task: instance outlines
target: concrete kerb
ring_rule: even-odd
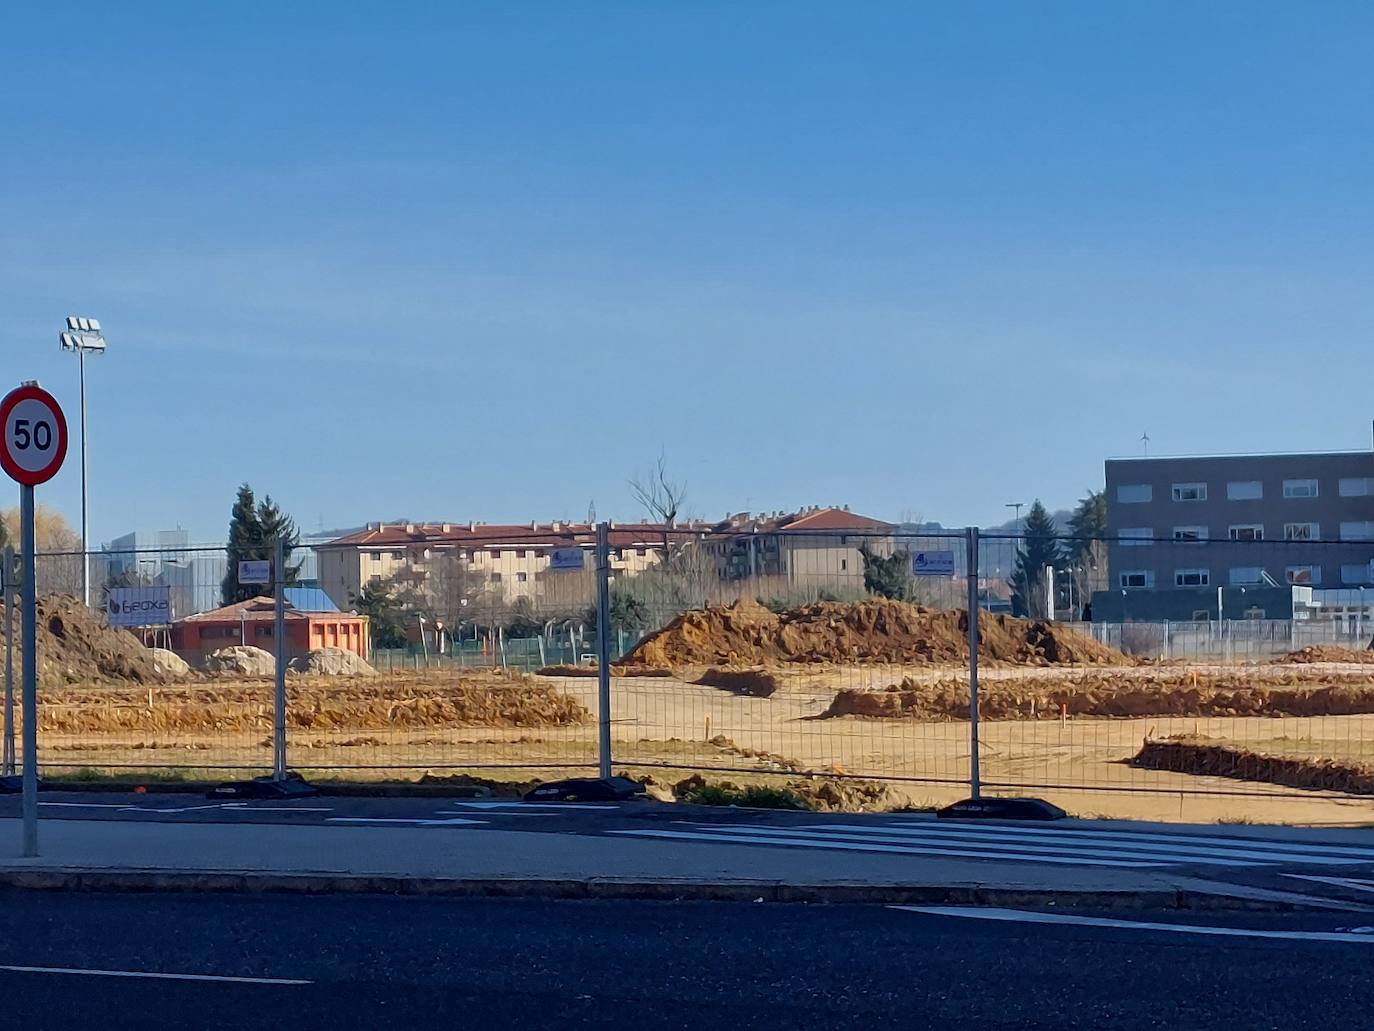
[[[52,868],[0,871],[0,888],[39,891],[151,893],[330,894],[367,894],[442,897],[484,897],[586,900],[694,901],[894,905],[898,904],[1156,910],[1162,909],[1290,912],[1323,906],[1314,898],[1311,908],[1296,901],[1179,889],[1064,891],[968,884],[950,885],[838,883],[795,884],[772,881],[697,881],[603,878],[452,878],[312,873],[293,874],[268,872],[127,870]]]

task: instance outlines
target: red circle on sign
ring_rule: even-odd
[[[14,480],[24,485],[35,486],[51,479],[61,467],[66,455],[68,440],[67,424],[63,412],[53,396],[36,385],[27,385],[14,389],[0,401],[0,431],[3,435],[0,445],[0,467]],[[49,441],[44,446],[43,429],[33,425],[34,420],[25,418],[23,426],[11,426],[11,418],[22,404],[27,408],[33,407],[37,414],[49,416],[52,422],[47,428]],[[41,464],[35,465],[32,458],[38,458]],[[32,457],[27,452],[36,448]]]

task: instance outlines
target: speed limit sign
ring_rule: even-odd
[[[67,424],[60,407],[52,395],[36,385],[25,385],[13,390],[0,401],[0,425],[3,429],[3,439],[0,443],[0,465],[11,478],[23,485],[34,486],[50,480],[61,467],[67,451]]]

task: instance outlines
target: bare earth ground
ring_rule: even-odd
[[[939,804],[966,796],[970,749],[968,722],[852,717],[820,719],[840,688],[879,690],[908,676],[930,682],[968,677],[963,668],[832,667],[784,671],[784,687],[770,698],[749,697],[675,678],[613,678],[613,733],[617,769],[657,770],[656,777],[669,783],[699,768],[739,781],[800,772],[887,778],[914,804]],[[293,678],[288,691],[298,724],[289,727],[289,762],[298,769],[348,779],[414,779],[426,770],[438,775],[468,770],[511,780],[553,776],[596,763],[596,681],[592,678],[394,673],[374,678]],[[1328,795],[1230,779],[1139,769],[1125,763],[1147,737],[1200,734],[1280,754],[1374,761],[1374,714],[1349,716],[1084,718],[982,721],[981,773],[990,793],[1041,794],[1077,814],[1129,818],[1311,823],[1374,822],[1374,798]],[[181,769],[199,777],[264,772],[270,764],[272,684],[267,680],[201,680],[163,687],[71,688],[45,694],[40,759],[52,773],[84,769]],[[1320,664],[1301,667],[1165,666],[1122,670],[1120,675],[1172,681],[1192,675],[1223,674],[1277,687],[1373,677],[1367,668]],[[989,687],[1112,675],[1099,668],[994,668],[981,673]],[[525,704],[531,687],[572,698],[586,711],[577,722],[576,707]],[[444,699],[465,692],[496,697],[496,705],[455,709]],[[507,725],[462,725],[466,719]]]

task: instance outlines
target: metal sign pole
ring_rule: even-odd
[[[21,485],[22,607],[22,725],[23,766],[22,789],[22,856],[35,858],[38,853],[37,805],[36,632],[35,536],[34,519],[34,487]]]
[[[274,635],[276,657],[275,674],[273,758],[273,775],[276,780],[285,780],[287,771],[286,740],[286,675],[287,657],[285,635],[285,549],[283,540],[279,537],[275,543],[273,575],[276,586],[275,596]]]
[[[609,586],[610,568],[609,525],[602,521],[596,528],[598,698],[599,748],[599,776],[608,779],[612,774],[610,663],[610,619]]]
[[[0,578],[3,582],[3,596],[5,615],[5,677],[3,711],[3,756],[0,760],[0,776],[13,777],[16,771],[14,708],[14,645],[13,632],[15,607],[14,572],[15,553],[11,546],[7,546],[3,553],[3,569],[0,573]]]
[[[966,529],[966,557],[968,645],[969,652],[970,778],[970,794],[973,799],[980,799],[981,793],[980,757],[979,750],[979,688],[978,679],[979,657],[979,626],[978,621],[980,609],[978,593],[979,565],[979,529],[971,526]]]

